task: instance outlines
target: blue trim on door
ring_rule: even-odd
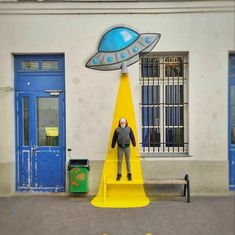
[[[16,191],[25,192],[31,191],[34,192],[65,192],[65,182],[66,172],[65,167],[66,155],[66,151],[65,106],[64,55],[59,55],[19,55],[15,56],[15,62],[14,66],[15,72],[15,105],[16,117],[15,121],[16,129]],[[36,126],[37,120],[37,98],[50,98],[51,97],[49,90],[59,90],[59,96],[57,96],[59,100],[59,146],[37,146]],[[29,105],[29,146],[24,146],[23,139],[23,97],[28,97]],[[51,69],[48,67],[43,67],[45,61],[55,61],[56,69]],[[29,62],[27,69],[22,69],[22,61],[34,61],[30,66]],[[35,156],[32,155],[32,146],[36,146],[36,151]],[[33,65],[35,61],[38,63],[38,67]],[[55,161],[59,167],[56,169],[56,165]],[[60,173],[57,175],[57,169]]]
[[[234,122],[235,117],[232,117],[232,109],[235,109],[235,100],[232,100],[232,96],[231,91],[232,87],[235,91],[235,54],[230,54],[229,57],[229,69],[228,94],[228,148],[229,172],[229,190],[235,191],[235,144],[234,139],[232,142],[232,129],[235,128],[235,120]]]

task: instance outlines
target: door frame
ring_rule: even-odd
[[[233,191],[235,190],[235,186],[234,184],[230,184],[232,175],[231,176],[232,172],[231,172],[232,170],[232,161],[235,161],[235,159],[232,159],[232,155],[231,152],[233,148],[235,152],[235,144],[232,144],[231,141],[231,112],[230,95],[230,89],[233,85],[235,88],[235,80],[233,81],[229,81],[229,92],[228,109],[228,116],[229,114],[228,121],[228,153],[229,169],[229,190]]]
[[[16,192],[38,192],[36,191],[45,192],[66,192],[66,131],[66,105],[65,82],[64,55],[65,54],[24,54],[20,55],[16,54],[18,55],[14,55],[14,75],[15,91],[14,95],[15,109],[15,158],[16,164],[15,173],[15,188]],[[33,189],[23,190],[19,189],[19,174],[18,170],[19,166],[18,158],[19,156],[19,136],[18,121],[19,109],[17,101],[17,94],[21,93],[23,98],[23,94],[31,94],[36,97],[42,97],[45,92],[45,97],[49,97],[48,94],[48,90],[59,90],[63,92],[63,98],[62,104],[63,105],[59,104],[60,109],[62,108],[61,112],[62,114],[61,118],[60,123],[62,122],[62,128],[61,132],[63,136],[59,137],[63,139],[60,145],[63,149],[62,152],[63,156],[63,160],[61,172],[63,181],[61,186],[62,190],[52,190],[48,187]],[[41,60],[39,61],[54,59],[59,61],[59,71],[30,71],[26,72],[19,69],[19,64],[23,59],[30,60]],[[19,79],[22,74],[29,76],[29,79],[35,78],[36,76],[45,75],[45,76],[49,75],[53,75],[60,76],[60,81],[54,87],[50,84],[47,86],[41,86],[37,91],[37,88],[34,84],[31,89],[25,85],[24,87],[19,83]],[[30,178],[32,181],[32,174]],[[29,172],[30,175],[33,172]],[[20,112],[22,113],[22,109]]]

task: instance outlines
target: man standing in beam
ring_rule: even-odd
[[[113,133],[112,143],[111,147],[114,148],[117,141],[118,147],[117,151],[118,157],[118,171],[116,180],[118,181],[121,179],[122,169],[122,163],[123,153],[125,154],[127,171],[128,172],[127,177],[129,182],[130,181],[132,180],[131,168],[130,163],[130,139],[131,141],[133,146],[136,147],[136,143],[134,135],[132,130],[128,125],[126,118],[125,119],[124,117],[119,120],[119,125],[117,129],[116,127],[114,134]]]

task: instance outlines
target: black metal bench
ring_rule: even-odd
[[[180,185],[184,185],[184,197],[187,197],[187,202],[190,203],[190,183],[189,176],[187,173],[184,178],[185,179],[149,179],[144,181],[144,184],[147,185],[176,185],[174,184]]]

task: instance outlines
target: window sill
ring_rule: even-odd
[[[142,159],[151,158],[190,158],[193,156],[188,154],[189,153],[153,153],[149,152],[147,153],[142,152],[141,151],[140,156]]]

